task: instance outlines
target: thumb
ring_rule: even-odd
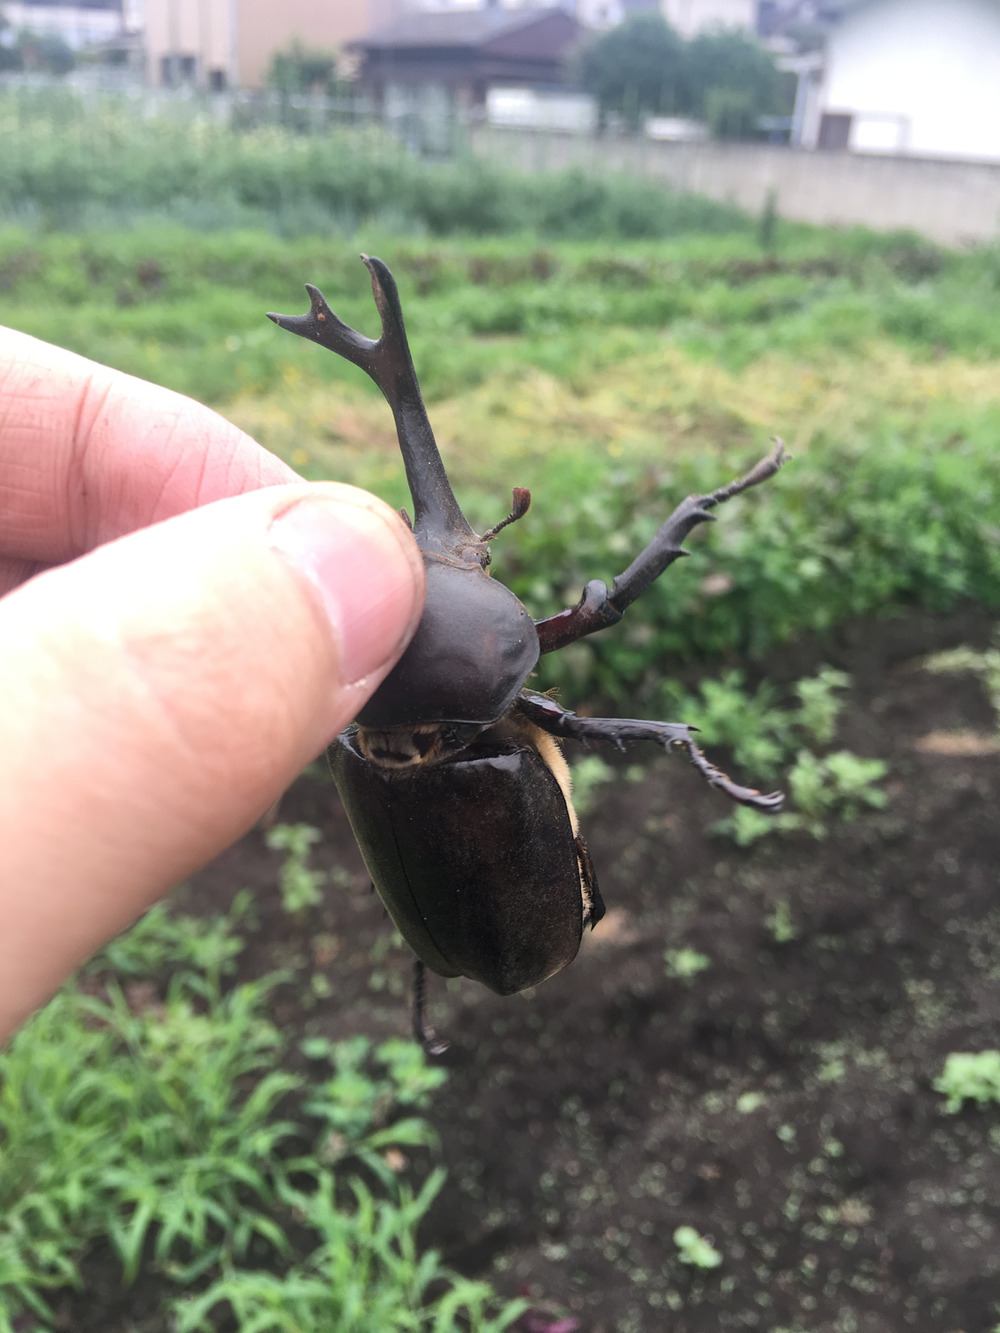
[[[124,537],[30,581],[0,602],[0,755],[0,1037],[47,995],[73,967],[160,895],[241,835],[351,717],[394,664],[414,629],[422,609],[423,571],[419,552],[398,516],[379,501],[351,487],[324,485],[275,487],[216,502]]]

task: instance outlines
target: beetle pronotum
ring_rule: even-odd
[[[736,785],[697,750],[688,725],[630,719],[581,718],[525,685],[540,656],[618,622],[625,610],[683,551],[680,544],[695,526],[712,518],[712,509],[776,474],[785,456],[781,443],[744,476],[711,493],[686,497],[609,589],[600,579],[588,582],[577,605],[535,623],[514,593],[489,575],[490,539],[529,509],[529,492],[515,488],[509,517],[481,536],[472,529],[455,498],[431,429],[408,347],[396,283],[382,261],[365,256],[383,331],[375,341],[340,321],[317,288],[307,285],[312,309],[304,316],[269,315],[274,322],[347,358],[371,375],[392,408],[414,510],[411,526],[426,563],[427,600],[417,632],[402,659],[330,750],[332,772],[376,890],[416,957],[414,1032],[427,1049],[436,1049],[423,1012],[423,969],[472,978],[505,996],[542,982],[574,960],[585,928],[598,923],[605,910],[570,797],[569,772],[556,738],[599,741],[653,740],[665,748],[680,747],[707,781],[737,801],[767,812],[779,809],[783,797]]]

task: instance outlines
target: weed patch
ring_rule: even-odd
[[[498,1314],[488,1286],[449,1275],[435,1253],[419,1251],[415,1231],[441,1185],[441,1172],[431,1172],[416,1189],[406,1178],[407,1152],[432,1145],[435,1137],[420,1114],[445,1074],[426,1067],[421,1050],[410,1042],[303,1042],[310,1078],[281,1067],[290,1055],[286,1040],[267,1016],[267,1000],[282,974],[225,988],[240,943],[234,928],[248,905],[241,899],[234,914],[211,922],[173,916],[161,906],[115,943],[15,1036],[0,1058],[0,1331],[14,1333],[28,1315],[51,1327],[53,1291],[81,1286],[87,1253],[99,1242],[111,1248],[125,1285],[155,1273],[162,1284],[164,1312],[186,1333],[215,1328],[224,1309],[245,1329],[282,1333],[305,1327],[333,1327],[359,1333],[396,1329],[506,1328],[521,1307]],[[162,988],[149,972],[170,975]]]

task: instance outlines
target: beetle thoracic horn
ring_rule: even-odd
[[[392,409],[414,508],[413,529],[418,542],[424,549],[478,540],[459,505],[444,468],[422,398],[409,349],[396,284],[387,266],[378,258],[361,255],[370,273],[374,297],[381,318],[382,334],[376,341],[349,327],[332,311],[319,289],[307,283],[312,308],[307,315],[289,316],[271,313],[267,316],[282,328],[316,342],[346,358],[366,372],[380,388]]]

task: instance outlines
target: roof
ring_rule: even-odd
[[[559,8],[511,10],[493,7],[485,9],[419,13],[409,13],[396,22],[377,29],[351,43],[352,47],[373,51],[386,49],[457,48],[478,48],[498,38],[533,26],[556,15],[566,17],[566,11]]]

